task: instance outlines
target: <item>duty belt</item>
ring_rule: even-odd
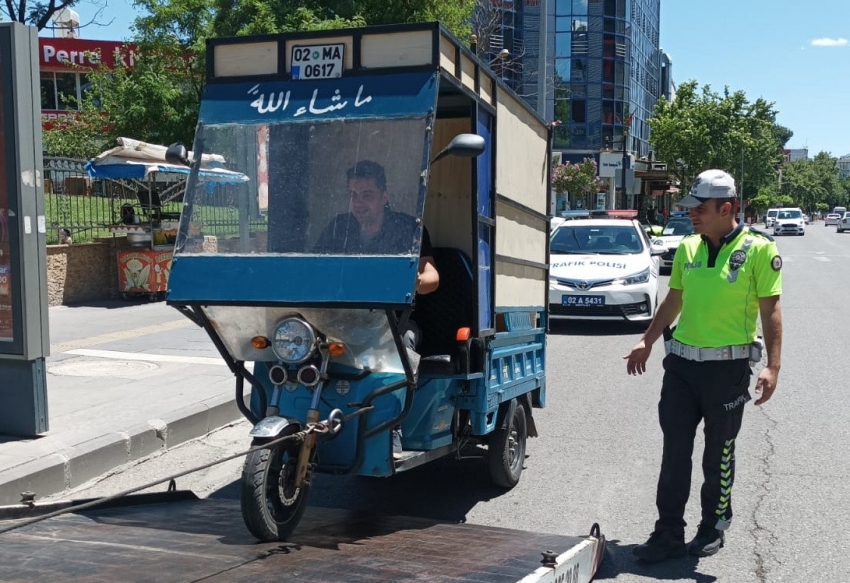
[[[727,346],[714,348],[696,347],[683,344],[672,339],[665,342],[665,346],[667,354],[674,354],[685,359],[698,362],[746,359],[750,359],[750,345],[745,345]]]

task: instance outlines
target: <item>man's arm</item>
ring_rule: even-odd
[[[439,274],[436,268],[435,262],[432,256],[420,257],[417,276],[416,287],[416,293],[422,295],[431,293],[439,287]]]
[[[623,358],[627,360],[627,371],[629,375],[642,374],[646,369],[646,363],[651,353],[652,346],[658,338],[662,336],[664,329],[672,324],[681,311],[682,303],[682,290],[670,288],[666,296],[658,308],[652,322],[642,337],[629,354]]]
[[[759,308],[767,354],[767,367],[760,372],[755,388],[756,394],[760,395],[755,404],[760,405],[768,401],[774,393],[781,364],[782,326],[782,321],[780,303],[780,296],[772,296],[759,299]]]

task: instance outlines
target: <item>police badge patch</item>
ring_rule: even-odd
[[[777,255],[778,256],[774,256],[771,262],[771,266],[774,271],[780,271],[782,267],[782,261],[781,257]]]
[[[729,265],[731,270],[736,271],[744,264],[747,258],[747,253],[742,250],[737,250],[732,253],[729,260]]]

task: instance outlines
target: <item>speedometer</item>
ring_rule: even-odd
[[[305,361],[312,355],[315,345],[316,336],[312,328],[301,319],[292,317],[282,320],[276,328],[272,344],[273,351],[280,360],[288,364],[296,364]]]

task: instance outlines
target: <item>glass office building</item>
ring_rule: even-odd
[[[640,157],[649,155],[649,129],[647,121],[661,92],[661,53],[659,49],[660,0],[549,0],[550,22],[554,20],[554,119],[562,122],[556,131],[554,148],[568,153],[595,152],[607,146],[620,151],[623,146],[623,128],[630,123],[630,137],[625,148]]]
[[[659,97],[665,94],[661,51],[659,46],[660,0],[491,0],[484,10],[500,10],[502,16],[488,37],[487,58],[491,59],[493,69],[545,118],[561,122],[555,132],[554,150],[565,152],[565,159],[579,160],[606,147],[622,151],[624,127],[630,123],[629,138],[625,148],[640,158],[649,155],[649,129],[647,121]],[[546,60],[539,59],[542,38],[546,39]],[[503,60],[496,57],[501,49],[507,49],[510,56]],[[546,90],[546,99],[538,100],[540,90]],[[541,14],[545,11],[547,18],[541,23]]]

